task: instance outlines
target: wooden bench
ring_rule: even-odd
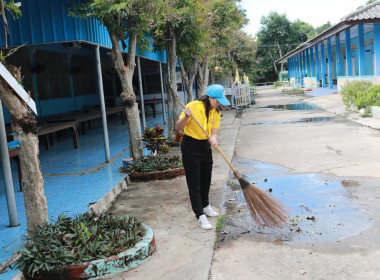
[[[50,149],[50,144],[54,144],[53,138],[51,134],[55,132],[59,132],[68,129],[72,129],[73,145],[76,150],[79,148],[78,131],[78,125],[81,124],[82,126],[82,134],[85,134],[85,127],[84,122],[88,121],[90,126],[90,121],[96,119],[101,118],[101,113],[100,108],[91,108],[93,109],[84,110],[49,116],[37,118],[37,136],[44,136],[45,142],[45,149],[48,150]],[[106,115],[121,114],[121,121],[123,125],[125,124],[124,109],[123,107],[118,107],[114,108],[106,108]],[[12,131],[10,126],[7,126],[7,135],[11,135]],[[10,138],[9,141],[13,141]]]
[[[90,121],[96,119],[101,118],[102,116],[100,108],[92,108],[92,109],[77,111],[56,115],[50,116],[47,122],[50,123],[71,122],[75,122],[77,125],[81,124],[82,134],[86,133],[84,122],[88,121],[89,126],[91,126]],[[123,125],[125,124],[124,109],[123,107],[117,107],[113,108],[106,108],[106,116],[121,113],[121,121]]]
[[[151,100],[144,100],[144,106],[150,106],[152,109],[153,113],[153,117],[156,118],[156,106],[157,104],[161,104],[162,103],[162,99],[153,99]],[[139,107],[140,105],[141,101],[140,103],[139,101]]]
[[[68,122],[50,123],[43,123],[39,125],[38,126],[37,136],[45,136],[45,149],[48,150],[50,149],[50,142],[54,145],[53,138],[54,137],[48,137],[52,135],[51,134],[51,133],[61,131],[67,129],[72,129],[73,145],[75,149],[78,149],[79,147],[78,139],[77,124],[75,121],[66,121]]]

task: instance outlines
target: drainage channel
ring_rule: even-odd
[[[230,238],[235,239],[243,234],[247,234],[254,237],[277,242],[293,244],[304,242],[332,242],[356,234],[372,226],[372,222],[366,216],[366,210],[358,208],[354,203],[355,197],[352,193],[352,188],[360,185],[357,181],[349,180],[340,181],[323,174],[314,173],[304,174],[288,174],[288,169],[278,166],[244,159],[240,159],[233,162],[237,169],[244,172],[246,179],[277,197],[291,209],[288,221],[283,228],[260,228],[253,221],[251,217],[238,181],[233,178],[228,181],[228,198],[224,205],[226,212],[226,221],[218,241],[226,241]]]

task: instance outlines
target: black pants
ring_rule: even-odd
[[[208,199],[211,181],[212,165],[213,165],[211,145],[210,146],[209,140],[198,140],[185,135],[182,142],[181,147],[183,165],[186,173],[186,177],[192,208],[197,218],[201,215],[203,215],[203,208],[209,204],[209,199]]]

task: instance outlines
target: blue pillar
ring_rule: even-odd
[[[341,55],[340,38],[340,34],[337,34],[335,38],[336,44],[336,74],[338,79],[338,76],[342,76],[341,65]]]
[[[305,50],[306,54],[306,58],[307,72],[307,77],[310,77],[311,75],[310,63],[309,50],[307,50],[309,49]]]
[[[291,66],[292,71],[290,72],[292,72],[292,76],[294,79],[295,75],[295,68],[294,57],[292,57],[291,60],[291,64],[292,68]]]
[[[358,51],[359,57],[358,55],[359,72],[359,76],[361,76],[365,75],[365,65],[364,46],[364,28],[363,24],[358,24]]]
[[[295,78],[296,83],[298,83],[298,75],[299,77],[298,70],[298,59],[297,55],[294,56],[295,64],[295,76],[296,80]]]
[[[292,59],[292,66],[293,72],[292,70],[293,74],[293,77],[296,78],[296,69],[295,56],[293,56]]]
[[[307,70],[306,57],[306,52],[304,51],[302,52],[303,66],[303,73],[304,77],[307,76],[308,76]]]
[[[327,39],[328,51],[328,65],[329,87],[331,90],[333,87],[333,78],[332,65],[332,61],[331,44],[331,38],[329,38]]]
[[[352,63],[351,42],[350,33],[350,29],[346,29],[345,31],[346,39],[345,43],[346,53],[346,75],[348,76],[352,76]]]
[[[316,77],[318,86],[319,88],[320,78],[320,67],[319,56],[318,45],[319,44],[315,45],[315,63],[316,73]]]
[[[322,87],[325,88],[326,88],[326,79],[325,74],[326,76],[326,68],[325,57],[324,44],[325,43],[321,42],[321,59],[322,71],[321,75],[322,83]]]
[[[297,83],[299,83],[300,85],[301,81],[301,67],[300,62],[301,64],[300,59],[300,54],[298,54],[297,56],[296,54],[297,66]]]
[[[299,54],[300,66],[300,82],[303,87],[304,82],[303,81],[304,74],[303,65],[303,53],[301,53]]]
[[[311,75],[313,77],[315,77],[314,64],[314,58],[313,49],[311,46],[310,51],[310,59]]]
[[[378,76],[380,80],[380,77],[380,23],[378,22],[373,24],[374,32],[374,55],[375,71],[374,75],[376,76],[376,80]],[[379,83],[376,81],[376,84],[379,84],[380,82]]]

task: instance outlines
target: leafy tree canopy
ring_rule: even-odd
[[[79,4],[73,3],[70,7],[69,15],[73,16],[77,16],[81,18],[94,18],[107,27],[109,33],[117,34],[120,39],[123,43],[123,47],[126,47],[124,40],[128,39],[130,33],[135,33],[137,36],[137,43],[140,49],[145,51],[148,50],[148,44],[149,42],[146,36],[152,26],[154,14],[159,11],[160,1],[140,0],[83,0]]]
[[[276,12],[272,12],[268,16],[261,17],[261,25],[262,25],[257,34],[258,51],[256,53],[256,59],[259,64],[255,72],[257,73],[256,82],[267,81],[276,81],[278,78],[278,72],[282,69],[278,69],[274,62],[282,56],[304,43],[298,40],[298,36],[302,33],[306,34],[309,40],[332,26],[330,22],[325,23],[319,27],[315,28],[310,24],[300,20],[296,20],[292,22],[287,18],[286,14],[279,14]]]

